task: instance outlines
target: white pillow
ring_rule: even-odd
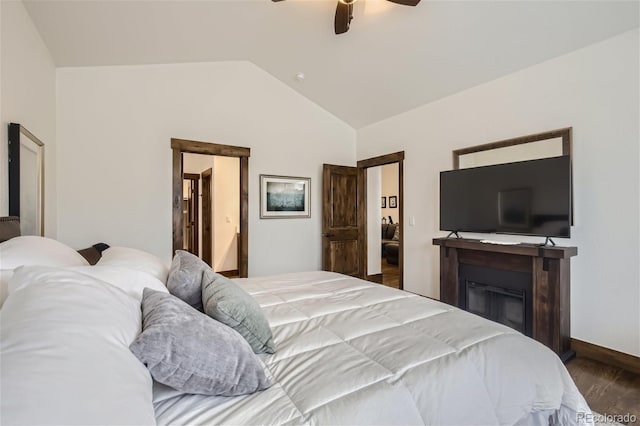
[[[36,265],[62,267],[81,266],[88,265],[88,263],[77,251],[58,241],[40,236],[20,236],[8,240],[4,242],[0,243],[0,269],[14,269],[20,266],[27,265]]]
[[[16,270],[9,284],[16,290],[10,294],[0,314],[1,400],[2,424],[50,424],[83,425],[95,424],[142,425],[155,424],[152,396],[152,380],[147,370],[127,348],[140,332],[141,326],[140,304],[121,290],[110,285],[78,272],[47,267],[28,266]]]
[[[67,269],[87,275],[108,283],[122,290],[139,301],[141,301],[144,288],[149,288],[166,293],[168,293],[167,287],[155,277],[146,272],[115,266],[95,265],[97,266],[85,266],[70,268]]]
[[[103,266],[115,266],[133,269],[151,274],[158,279],[164,284],[166,284],[168,272],[168,267],[161,259],[154,255],[144,251],[132,248],[118,247],[111,247],[102,252],[102,256],[96,265]]]
[[[7,296],[7,290],[8,280],[11,276],[14,269],[24,265],[37,265],[63,267],[84,266],[89,264],[78,252],[64,244],[55,240],[38,236],[19,236],[0,243],[0,306],[2,306]]]

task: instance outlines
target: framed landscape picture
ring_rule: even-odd
[[[310,178],[267,175],[260,175],[260,218],[310,218]]]

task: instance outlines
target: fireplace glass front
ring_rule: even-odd
[[[483,317],[506,325],[522,333],[526,333],[526,320],[525,316],[526,306],[526,295],[524,291],[499,288],[471,281],[466,281],[467,310],[472,313],[479,315]]]
[[[459,306],[472,313],[508,326],[528,336],[532,336],[533,315],[532,278],[532,273],[505,270],[482,266],[466,264],[459,264]]]

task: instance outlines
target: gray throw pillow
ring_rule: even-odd
[[[212,270],[206,263],[196,256],[186,251],[181,250],[177,250],[171,264],[167,280],[167,288],[169,292],[193,307],[202,312],[202,295],[201,291],[202,279],[202,274],[204,270]]]
[[[275,353],[275,347],[270,327],[260,307],[253,297],[226,277],[209,270],[204,272],[202,283],[202,300],[205,313],[215,319],[231,327],[246,339],[255,353]]]
[[[246,341],[234,330],[197,311],[179,299],[169,294],[145,288],[142,301],[143,331],[130,346],[130,349],[141,362],[145,364],[154,380],[183,392],[197,394],[231,396],[248,394],[271,387],[271,381],[265,374],[263,366]]]

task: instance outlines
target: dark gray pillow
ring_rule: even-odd
[[[275,347],[270,327],[260,307],[253,297],[226,277],[209,270],[203,273],[202,288],[202,300],[206,314],[234,329],[244,337],[255,353],[275,353]]]
[[[10,239],[21,235],[20,224],[20,218],[16,216],[9,216],[5,217],[0,217],[0,243]]]
[[[193,307],[202,312],[203,312],[201,287],[202,285],[202,274],[204,270],[212,270],[206,263],[196,256],[186,251],[181,250],[177,250],[173,259],[167,280],[167,288],[169,292]]]
[[[143,331],[130,346],[130,349],[140,361],[146,365],[151,375],[156,381],[186,393],[229,396],[248,394],[271,387],[271,381],[266,376],[262,365],[245,340],[234,330],[197,311],[179,299],[167,293],[144,288],[142,301]]]

